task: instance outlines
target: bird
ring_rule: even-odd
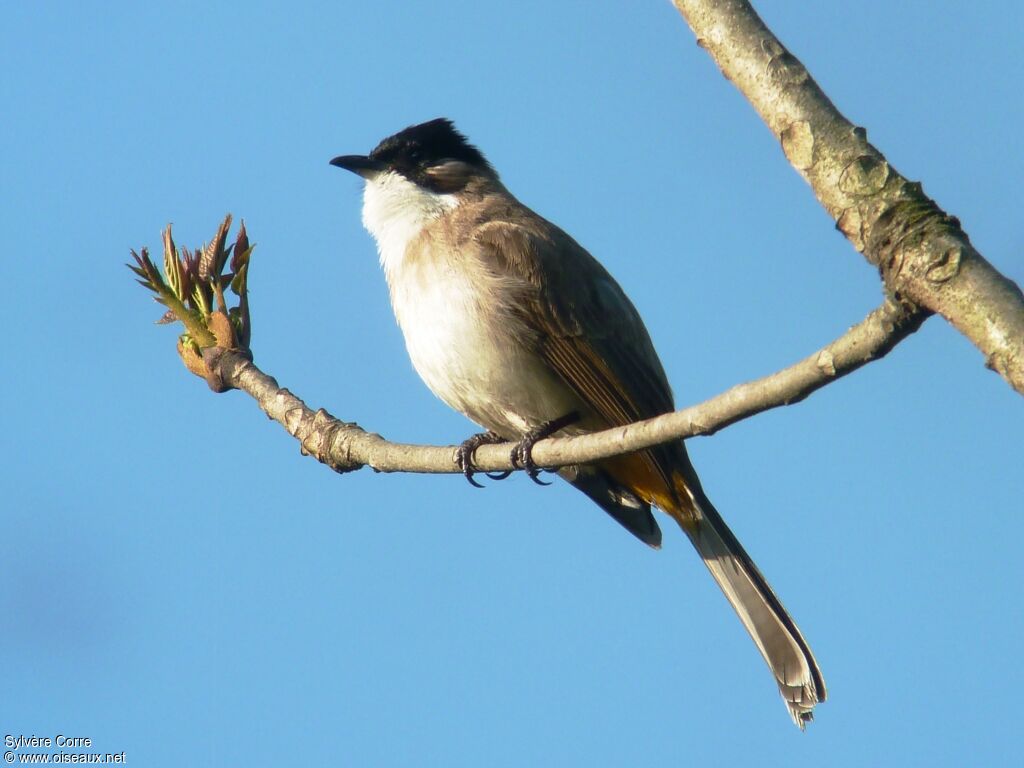
[[[531,454],[532,444],[543,437],[576,435],[628,424],[675,410],[673,395],[660,359],[637,309],[611,274],[566,232],[534,212],[510,193],[487,158],[445,117],[407,127],[379,142],[369,154],[336,156],[329,163],[363,178],[362,223],[375,240],[394,312],[415,371],[438,398],[487,430],[461,443],[457,456],[467,478],[473,483],[472,451],[484,443],[512,442],[512,462],[540,482]],[[797,626],[761,572],[706,495],[681,439],[648,449],[587,464],[560,468],[556,473],[586,495],[639,540],[659,549],[662,534],[651,507],[674,519],[691,542],[766,661],[794,723],[802,729],[813,717],[814,705],[826,699],[826,687],[816,659]]]

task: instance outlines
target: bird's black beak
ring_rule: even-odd
[[[384,164],[367,156],[357,155],[346,155],[333,158],[330,162],[331,165],[348,170],[359,175],[364,178],[368,178],[381,171],[384,170]]]

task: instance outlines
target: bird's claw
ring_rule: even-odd
[[[538,478],[541,468],[536,465],[532,457],[532,450],[533,446],[540,438],[532,437],[530,433],[512,449],[510,456],[511,461],[514,467],[524,470],[529,478],[538,485],[546,486],[552,484]]]
[[[536,442],[548,437],[579,420],[581,416],[575,411],[544,423],[528,431],[511,451],[510,459],[514,468],[524,470],[530,479],[537,484],[545,486],[552,484],[538,478],[542,468],[537,466],[532,457],[532,450]],[[468,482],[479,489],[485,487],[474,479],[475,469],[473,465],[473,456],[476,449],[482,445],[505,442],[505,438],[492,431],[472,435],[456,449],[456,462]],[[509,477],[513,471],[484,472],[486,477],[498,481]]]
[[[473,455],[476,449],[482,445],[504,442],[504,438],[493,432],[490,431],[474,435],[462,442],[456,451],[456,461],[464,476],[471,485],[478,488],[485,487],[473,478],[475,471],[473,464]],[[486,477],[496,480],[505,479],[511,472],[499,473],[491,473],[485,472]]]
[[[538,478],[541,468],[537,466],[532,457],[532,451],[535,444],[539,441],[578,421],[580,417],[579,413],[573,411],[563,416],[544,423],[530,430],[512,450],[510,455],[510,459],[514,467],[525,470],[529,478],[538,485],[547,486],[552,484]]]

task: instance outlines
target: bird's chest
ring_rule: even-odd
[[[388,275],[393,306],[413,365],[420,376],[437,396],[478,423],[507,436],[522,434],[528,429],[577,408],[574,395],[534,351],[524,328],[505,311],[507,286],[485,273],[477,274],[467,267],[435,262],[402,265],[401,270]]]
[[[427,263],[404,266],[389,278],[393,308],[406,342],[407,349],[415,369],[433,391],[448,402],[461,398],[465,389],[476,389],[500,377],[512,354],[502,328],[485,312],[486,287],[473,280],[470,276],[448,264]]]
[[[481,287],[474,284],[468,275],[449,264],[424,263],[404,266],[395,274],[388,275],[394,312],[415,368],[430,388],[439,394],[469,378],[495,355],[489,350],[496,346],[494,333],[482,311]]]

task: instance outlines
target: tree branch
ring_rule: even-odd
[[[729,80],[733,82],[780,141],[787,159],[812,187],[815,195],[850,241],[879,270],[889,292],[943,316],[983,352],[987,366],[1001,374],[1019,393],[1024,394],[1024,298],[1019,287],[992,267],[971,244],[956,218],[947,214],[923,193],[921,185],[902,177],[867,140],[866,131],[848,122],[828,99],[804,67],[769,30],[746,0],[673,0],[703,46]]]
[[[737,386],[701,404],[626,426],[570,438],[547,439],[537,443],[532,455],[539,466],[554,467],[594,461],[686,437],[710,434],[756,413],[800,401],[819,388],[883,355],[919,327],[928,314],[889,299],[833,343],[799,362],[770,376]],[[204,361],[217,381],[244,391],[255,399],[263,411],[299,440],[304,452],[342,473],[368,466],[381,472],[460,473],[455,457],[456,446],[429,446],[393,443],[354,424],[336,419],[322,409],[315,412],[253,364],[245,352],[214,347],[204,350]],[[511,469],[510,444],[481,446],[475,453],[475,464],[480,470],[495,471]]]

